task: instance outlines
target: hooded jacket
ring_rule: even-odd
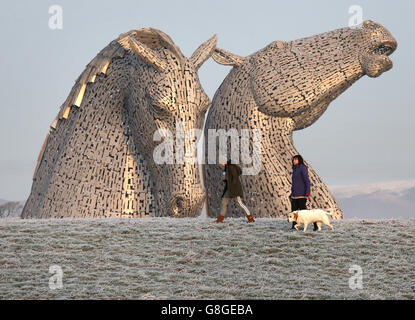
[[[292,181],[291,192],[290,197],[306,197],[306,193],[310,193],[310,182],[308,174],[308,167],[303,164],[298,164],[293,166]]]

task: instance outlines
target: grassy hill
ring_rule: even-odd
[[[305,233],[290,231],[288,221],[281,219],[258,219],[255,224],[247,224],[243,219],[226,219],[222,225],[213,224],[211,219],[186,219],[151,218],[147,219],[83,219],[39,220],[0,219],[0,299],[102,299],[111,298],[134,299],[195,299],[415,299],[415,272],[414,268],[415,246],[415,220],[375,220],[370,223],[364,223],[360,220],[333,221],[334,232],[323,226],[323,231],[319,233],[310,230]],[[59,265],[63,271],[63,289],[49,289],[50,265]],[[351,265],[361,266],[363,273],[363,288],[352,290],[349,286],[349,278],[354,275],[348,271]]]

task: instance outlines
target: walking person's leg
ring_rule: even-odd
[[[297,198],[298,204],[298,209],[296,210],[305,210],[307,209],[306,204],[307,198],[299,198],[298,200]]]
[[[247,217],[249,223],[250,222],[255,222],[255,221],[249,210],[246,206],[242,201],[241,197],[239,196],[238,196],[234,198],[238,206],[243,209]]]
[[[216,221],[218,223],[222,222],[224,220],[225,214],[226,216],[227,207],[231,199],[232,198],[224,197],[221,202],[221,211]]]
[[[291,197],[290,201],[291,199],[291,212],[298,210],[299,210],[298,202],[297,200],[299,199],[292,199]],[[292,228],[290,229],[295,229],[296,222],[294,220],[292,223]]]

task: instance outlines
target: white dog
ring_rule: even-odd
[[[327,224],[325,225],[329,226],[333,231],[334,229],[330,222],[328,215],[332,214],[321,209],[314,209],[310,210],[297,210],[289,214],[288,222],[296,222],[295,228],[298,232],[298,227],[304,224],[304,232],[307,230],[308,224],[316,222],[318,227],[318,231],[321,231],[321,227],[322,223]]]

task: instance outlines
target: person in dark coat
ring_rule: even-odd
[[[306,210],[306,203],[310,196],[310,182],[308,174],[308,169],[306,165],[305,167],[304,161],[301,155],[295,155],[292,160],[293,168],[291,193],[289,197],[291,202],[291,211],[302,210]],[[314,231],[318,230],[316,222],[314,223]],[[294,229],[296,222],[292,222],[292,229]]]
[[[225,187],[222,196],[221,208],[221,212],[218,217],[216,221],[218,223],[223,222],[229,202],[234,199],[238,206],[243,209],[246,215],[249,222],[255,222],[255,221],[249,210],[246,206],[242,201],[243,196],[243,192],[242,185],[240,181],[239,177],[242,173],[242,169],[237,165],[231,163],[231,160],[228,160],[226,164],[220,164],[222,168],[224,168],[223,174],[225,183]]]

